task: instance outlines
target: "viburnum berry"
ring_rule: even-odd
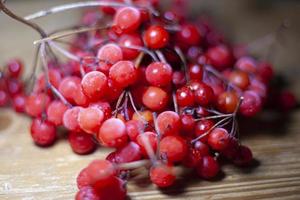
[[[135,67],[133,62],[129,61],[120,61],[116,63],[110,68],[109,75],[110,79],[116,83],[119,86],[123,88],[125,88],[131,85],[136,82],[137,76],[137,71]]]
[[[62,120],[64,127],[71,131],[75,131],[77,132],[81,131],[80,125],[79,125],[78,121],[78,117],[79,113],[82,108],[77,106],[70,108],[64,112]]]
[[[158,25],[153,25],[149,27],[144,34],[144,40],[146,45],[150,48],[155,49],[159,49],[164,47],[168,44],[169,40],[169,34],[162,26]]]
[[[196,123],[195,128],[195,136],[198,137],[204,134],[210,133],[207,131],[210,131],[212,127],[213,127],[215,123],[211,120],[207,119],[203,120],[201,120]],[[208,137],[208,135],[205,136],[200,139],[200,141],[205,142],[207,141]]]
[[[214,67],[221,71],[227,68],[232,66],[233,62],[233,56],[231,51],[227,46],[223,45],[217,45],[219,46],[212,47],[207,50],[206,55],[209,60]]]
[[[195,102],[195,96],[193,92],[191,91],[189,87],[185,86],[180,88],[176,91],[176,99],[179,106],[184,107],[189,106],[193,106]]]
[[[81,86],[85,95],[91,99],[96,100],[97,100],[104,96],[108,87],[107,84],[107,77],[101,72],[96,71],[92,71],[84,75],[84,76],[81,82]]]
[[[127,136],[125,123],[121,120],[116,118],[110,118],[103,122],[100,128],[99,132],[97,136],[100,142],[104,145],[110,147],[117,147],[117,148],[125,145],[128,139],[128,136]]]
[[[178,162],[183,160],[187,153],[188,148],[187,147],[186,141],[179,136],[165,136],[160,142],[159,149],[160,155],[163,159],[165,158],[170,162]]]
[[[17,59],[13,59],[11,60],[7,63],[7,67],[8,73],[10,77],[17,78],[21,75],[23,68],[23,62],[22,64],[21,60]]]
[[[188,114],[184,114],[180,116],[181,122],[181,132],[183,136],[190,135],[194,133],[195,127],[196,124],[193,116]]]
[[[122,34],[120,38],[119,39],[118,43],[120,46],[122,50],[123,54],[123,58],[126,59],[130,60],[135,58],[139,55],[139,51],[135,49],[129,47],[135,47],[137,48],[143,46],[143,43],[141,37],[137,34]]]
[[[161,87],[167,86],[171,83],[172,79],[172,69],[170,65],[165,63],[159,62],[154,62],[147,66],[145,73],[146,77],[146,78],[149,83],[154,86]]]
[[[111,107],[109,103],[104,101],[99,101],[97,102],[93,102],[88,106],[93,107],[95,107],[102,111],[104,115],[104,118],[105,120],[111,117],[112,116],[112,112]]]
[[[114,24],[116,31],[116,32],[120,33],[124,32],[125,33],[132,32],[139,28],[139,27],[141,23],[141,14],[139,10],[133,7],[124,7],[118,9],[114,17]]]
[[[198,27],[192,24],[185,24],[180,27],[180,31],[178,31],[176,36],[179,43],[190,46],[194,45],[198,45],[201,41],[202,39],[202,35],[201,35],[199,30]]]
[[[63,117],[64,113],[68,108],[65,104],[58,100],[53,100],[49,105],[47,109],[47,117],[48,121],[52,123],[57,126],[62,125]]]
[[[0,90],[0,106],[4,106],[7,105],[9,98],[7,92],[3,90]]]
[[[141,147],[136,143],[134,142],[129,142],[129,143],[108,155],[106,158],[106,160],[108,160],[114,163],[127,163],[140,160],[141,159],[143,154],[142,153]]]
[[[234,159],[234,163],[239,166],[246,166],[250,165],[253,159],[253,156],[251,151],[248,147],[241,145],[239,148],[237,155]]]
[[[96,148],[97,146],[95,142],[94,141],[93,136],[90,135],[83,132],[71,132],[73,131],[69,132],[68,140],[73,151],[74,152],[78,154],[87,154],[93,152]]]
[[[220,95],[218,96],[217,105],[218,109],[223,112],[226,113],[233,113],[235,110],[238,104],[239,99],[236,93],[232,91],[233,92],[224,92]]]
[[[68,76],[64,78],[59,85],[59,91],[67,100],[74,101],[74,96],[75,98],[77,91],[78,93],[78,87],[80,86],[80,82],[81,82],[80,78],[79,78],[75,76]]]
[[[223,128],[216,128],[212,130],[208,136],[208,143],[213,150],[221,151],[227,147],[229,142],[230,138],[229,134],[227,130]]]
[[[44,110],[45,111],[48,106],[50,102],[50,98],[47,94],[43,93],[39,93],[37,94],[32,94],[27,97],[26,101],[25,110],[27,114],[33,117],[40,117]]]
[[[86,186],[84,187],[83,187],[76,193],[75,200],[100,200],[100,198],[95,188],[94,188],[90,186]]]
[[[255,73],[257,70],[257,63],[254,58],[248,56],[244,56],[244,57],[239,58],[236,63],[235,65],[237,69],[238,69],[242,71],[249,73]]]
[[[261,110],[262,106],[262,102],[261,97],[255,92],[250,90],[243,92],[243,99],[240,106],[239,110],[241,114],[247,117],[251,117],[255,115]]]
[[[212,103],[213,103],[215,95],[213,89],[208,85],[204,83],[199,83],[198,88],[194,91],[195,97],[195,102],[200,105],[202,106],[206,106]]]
[[[9,79],[6,81],[7,91],[11,96],[13,96],[19,93],[22,93],[23,89],[23,84],[20,80],[11,78],[12,79]]]
[[[153,122],[153,116],[151,111],[149,110],[143,110],[145,111],[141,111],[135,112],[132,116],[132,120],[136,120],[144,123],[152,124]]]
[[[190,65],[189,66],[189,73],[190,79],[201,80],[202,80],[203,76],[203,67],[197,64],[192,64]]]
[[[39,118],[35,118],[37,119],[33,119],[31,126],[31,135],[33,140],[37,145],[42,146],[49,146],[53,144],[55,142],[56,138],[56,130],[54,125],[49,122],[46,121]]]
[[[101,61],[106,62],[110,64],[115,64],[117,62],[122,60],[123,59],[123,55],[122,50],[118,45],[112,43],[108,43],[100,48],[97,54],[97,58]]]
[[[168,165],[160,163],[159,164],[152,166],[150,170],[150,180],[157,186],[161,188],[169,187],[169,186],[173,185],[176,179],[175,173],[172,165]]]
[[[213,178],[219,173],[220,169],[220,167],[218,163],[213,157],[209,156],[204,156],[201,160],[201,161],[196,168],[199,176],[205,179],[209,179]]]
[[[12,99],[12,105],[15,111],[21,113],[25,112],[26,98],[27,97],[23,94],[16,94]],[[1,107],[1,102],[0,105]]]
[[[89,107],[87,108],[81,108],[78,114],[78,123],[81,129],[88,133],[93,134],[98,132],[102,122],[104,118],[104,114],[99,108],[95,107]]]
[[[143,133],[142,133],[138,135],[136,139],[137,143],[141,148],[142,154],[147,157],[148,155],[147,149],[147,145],[149,145],[151,149],[155,152],[156,152],[157,146],[157,134],[153,132],[148,131]]]
[[[176,112],[170,111],[165,111],[161,113],[160,113],[157,118],[157,125],[161,135],[165,136],[170,135],[175,135],[179,133],[181,126],[181,121],[180,117]]]
[[[97,183],[96,189],[99,195],[100,199],[101,200],[111,200],[109,199],[118,200],[125,200],[126,198],[127,191],[126,188],[126,182],[119,178],[114,176],[110,181],[105,184],[101,184],[99,187]]]
[[[231,73],[229,77],[229,80],[230,82],[238,87],[243,90],[247,89],[248,85],[249,87],[250,82],[249,77],[247,73],[242,71],[235,71],[231,72]]]
[[[167,93],[162,89],[158,87],[149,86],[145,91],[142,98],[143,104],[148,108],[152,110],[157,111],[164,109],[167,105],[168,101],[169,98]]]
[[[135,119],[128,121],[125,123],[126,127],[126,131],[131,141],[136,141],[138,135],[143,132],[144,128],[144,126],[143,122],[139,120],[133,120]]]
[[[172,77],[172,82],[175,86],[177,88],[184,86],[186,83],[186,81],[184,73],[180,71],[174,71]]]

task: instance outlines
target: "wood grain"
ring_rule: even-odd
[[[240,169],[227,164],[222,167],[224,175],[217,180],[210,182],[192,178],[181,179],[179,186],[165,191],[161,191],[152,186],[145,183],[142,185],[129,182],[128,189],[131,200],[183,199],[189,200],[210,199],[251,200],[256,199],[300,199],[300,111],[296,110],[290,117],[282,116],[261,116],[258,121],[247,121],[247,128],[242,130],[243,142],[252,148],[256,161],[252,168]],[[79,171],[93,159],[98,158],[103,158],[109,150],[101,148],[91,155],[85,156],[74,155],[64,138],[60,140],[54,146],[46,149],[39,148],[33,144],[29,134],[30,119],[25,116],[16,114],[8,109],[0,109],[0,116],[0,199],[15,200],[46,200],[55,199],[64,200],[73,199],[74,195],[77,190],[75,180]],[[0,62],[4,63],[9,57],[16,56],[23,57],[28,65],[32,54],[32,42],[37,36],[31,31],[0,14],[0,22],[1,26],[0,33],[1,43]],[[63,1],[19,1],[12,2],[8,4],[23,15],[46,5],[62,3]],[[59,26],[69,25],[78,19],[78,13],[68,12],[69,18],[62,18],[61,15],[42,21],[49,30],[55,28],[59,19]],[[243,24],[239,21],[229,21],[231,26],[238,27],[236,31],[243,36],[237,40],[248,38],[254,39],[256,33],[250,34],[242,29],[250,29],[246,23],[243,27],[237,26]],[[271,30],[271,25],[278,16],[276,12],[282,11],[274,11],[272,21],[267,17],[263,18],[265,26],[261,26],[260,32],[267,32]],[[279,63],[289,62],[288,69],[292,69],[293,62],[288,58],[282,57]],[[294,87],[296,93],[300,85],[300,81],[295,79],[291,75],[291,80],[295,80]],[[252,17],[249,13],[243,15],[248,15],[248,21]],[[291,60],[298,60],[294,56]],[[276,65],[279,70],[282,68]]]

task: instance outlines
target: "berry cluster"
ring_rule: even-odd
[[[237,116],[252,117],[260,112],[268,96],[268,85],[274,74],[270,63],[253,58],[246,51],[241,51],[228,43],[209,21],[202,19],[195,21],[188,21],[180,11],[181,1],[176,2],[171,9],[158,15],[158,1],[133,0],[126,3],[119,1],[95,1],[93,5],[98,7],[94,10],[88,10],[82,17],[83,28],[51,35],[41,32],[42,39],[35,42],[39,45],[38,52],[44,71],[37,77],[32,92],[26,97],[23,92],[23,83],[18,80],[23,65],[16,59],[7,64],[7,70],[1,74],[0,91],[0,106],[7,105],[9,98],[16,112],[25,112],[32,117],[31,134],[33,141],[40,146],[48,146],[53,144],[57,138],[58,126],[68,131],[68,140],[73,151],[78,154],[87,154],[92,152],[99,146],[116,149],[103,160],[95,160],[80,172],[77,178],[78,192],[75,199],[105,199],[123,200],[126,196],[125,183],[139,173],[141,168],[146,169],[152,183],[161,188],[172,186],[179,175],[176,169],[180,167],[193,169],[202,179],[211,179],[218,175],[220,168],[219,159],[224,158],[239,166],[248,166],[252,160],[251,150],[236,139],[238,129]],[[295,103],[293,95],[285,93],[283,100],[290,109]],[[65,62],[59,61],[52,49],[68,58]],[[64,36],[77,33],[71,42],[62,40]],[[58,43],[70,46],[68,50],[61,47]],[[39,16],[35,14],[25,19],[29,20]],[[30,24],[37,29],[35,24]]]

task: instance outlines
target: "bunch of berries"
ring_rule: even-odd
[[[22,67],[21,61],[15,60],[9,62],[5,72],[1,73],[0,92],[0,106],[8,105],[9,99],[16,112],[24,112],[32,117],[31,134],[33,141],[40,146],[50,146],[56,141],[58,128],[62,127],[68,131],[68,140],[73,151],[78,154],[87,154],[93,152],[98,146],[116,149],[103,160],[95,160],[80,172],[77,179],[79,191],[76,196],[76,200],[90,199],[95,200],[122,200],[126,198],[126,182],[135,177],[142,168],[146,170],[152,183],[161,188],[169,187],[175,184],[179,175],[177,168],[192,169],[203,179],[211,179],[217,176],[220,170],[219,160],[224,158],[239,166],[248,166],[252,160],[251,150],[239,142],[237,135],[238,127],[237,116],[252,117],[260,112],[268,96],[268,85],[274,74],[270,63],[253,58],[245,51],[241,51],[228,43],[212,24],[206,20],[188,21],[180,10],[181,1],[176,2],[170,10],[158,13],[158,1],[135,0],[131,1],[94,1],[96,9],[88,10],[82,17],[82,27],[71,32],[76,35],[71,41],[61,40],[70,33],[48,35],[37,41],[40,58],[44,71],[36,79],[31,93],[25,96],[22,81],[18,80]],[[286,96],[290,108],[295,104],[294,96]],[[68,59],[63,62],[57,59],[55,52],[59,52]],[[41,16],[33,15],[26,18],[28,20]],[[69,45],[67,49],[57,44]]]

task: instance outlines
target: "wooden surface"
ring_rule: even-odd
[[[256,160],[252,168],[241,169],[228,165],[222,167],[224,174],[218,180],[210,182],[192,178],[181,180],[182,186],[165,191],[160,191],[150,185],[137,185],[130,182],[128,189],[130,197],[134,200],[153,199],[184,199],[188,200],[207,199],[300,199],[300,111],[298,110],[288,117],[271,115],[261,116],[259,121],[248,121],[247,128],[242,130],[243,142],[252,148]],[[46,149],[39,148],[33,144],[29,135],[29,126],[30,120],[25,116],[16,114],[8,109],[0,109],[0,199],[19,200],[45,200],[56,199],[65,200],[72,199],[77,190],[75,180],[79,171],[93,159],[98,158],[103,158],[108,150],[100,149],[92,155],[80,156],[74,154],[64,139],[59,140],[54,146]],[[246,13],[241,10],[233,11],[242,13],[245,17],[243,22],[229,17],[235,15],[231,12],[219,11],[220,5],[216,5],[216,14],[220,16],[226,16],[225,20],[230,27],[234,27],[231,33],[237,36],[241,35],[235,40],[247,42],[273,30],[283,17],[297,15],[292,12],[295,6],[278,8],[273,11],[268,11],[270,15],[260,15],[261,19],[255,23],[250,19],[257,19],[257,13],[252,14]],[[32,42],[37,36],[25,27],[9,20],[0,13],[0,65],[9,58],[15,56],[23,58],[29,65],[32,54]],[[290,80],[294,82],[293,87],[296,93],[300,85],[300,81],[295,78],[299,69],[295,67],[299,60],[292,51],[281,53],[277,60],[276,68],[290,76]],[[48,5],[58,4],[64,1],[23,1],[9,2],[10,6],[23,15]],[[55,27],[74,23],[78,17],[78,13],[68,12],[65,18],[60,15],[41,22],[50,30]],[[292,29],[287,48],[290,50],[298,48],[295,44],[300,33]],[[248,30],[254,29],[254,24],[261,29],[250,34]],[[241,9],[242,5],[235,7]],[[284,10],[288,11],[285,16]]]

